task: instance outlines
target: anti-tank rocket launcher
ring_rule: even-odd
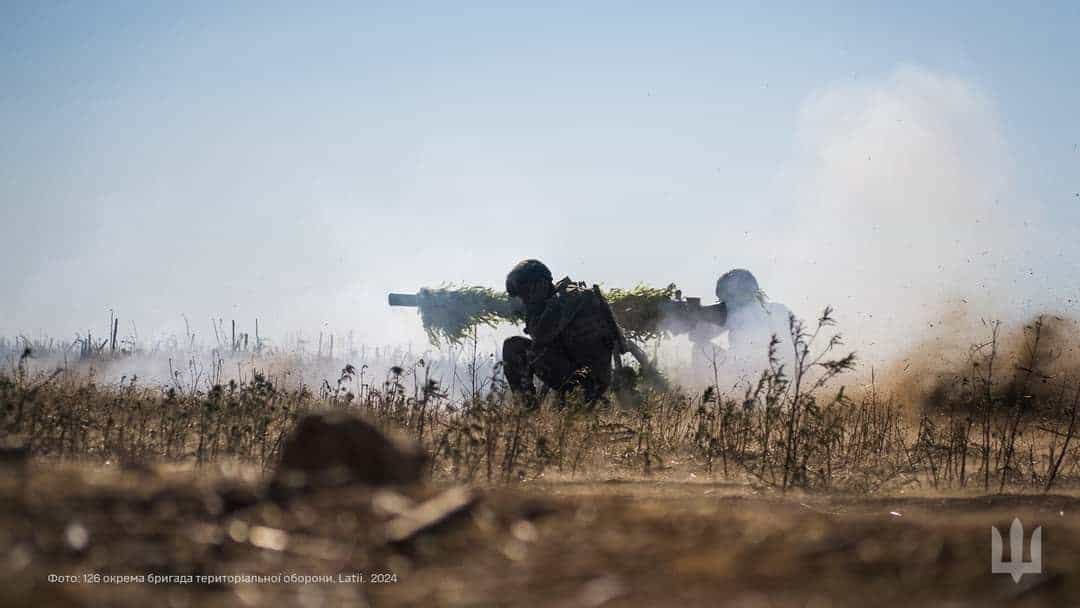
[[[662,316],[663,330],[672,334],[681,334],[692,333],[700,330],[702,325],[709,326],[712,332],[718,334],[722,331],[727,321],[727,307],[724,301],[708,305],[703,305],[700,297],[683,297],[681,291],[676,290],[673,298],[669,301],[663,302],[660,306]]]
[[[666,334],[720,334],[727,320],[727,310],[724,302],[704,306],[699,298],[685,297],[673,284],[663,288],[639,286],[629,290],[618,289],[602,290],[602,295],[610,305],[616,323],[628,340],[645,341]],[[473,286],[458,288],[425,288],[414,294],[390,293],[388,300],[390,306],[418,307],[425,331],[434,344],[444,342],[457,343],[469,335],[474,328],[480,325],[495,326],[503,322],[518,322],[524,319],[524,305],[521,300],[487,288]]]
[[[438,345],[443,342],[455,344],[468,337],[476,327],[483,325],[493,327],[504,322],[516,322],[524,318],[524,305],[520,300],[484,287],[468,286],[457,288],[423,288],[415,294],[390,293],[388,298],[390,306],[418,307],[423,326],[432,344]]]
[[[471,303],[481,309],[490,309],[496,316],[507,318],[517,315],[523,316],[525,311],[524,303],[518,298],[511,298],[503,293],[495,293],[487,294],[483,288],[449,289],[435,289],[423,288],[415,294],[393,293],[388,294],[389,305],[399,307],[419,307],[422,311],[437,308],[458,308]],[[488,297],[477,298],[477,294]]]

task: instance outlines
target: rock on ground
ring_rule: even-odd
[[[421,481],[424,475],[426,458],[422,449],[414,444],[384,433],[355,413],[342,411],[326,411],[307,414],[298,421],[296,427],[283,446],[281,462],[275,475],[273,485],[279,488],[292,488],[315,485],[336,485],[353,482],[374,485],[410,484]]]

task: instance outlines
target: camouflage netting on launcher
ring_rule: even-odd
[[[417,303],[423,326],[432,344],[458,344],[479,326],[494,327],[503,322],[518,323],[523,320],[523,315],[512,303],[505,293],[479,286],[424,288],[418,294]],[[662,288],[640,285],[628,290],[616,288],[603,292],[619,324],[629,338],[636,340],[650,340],[662,334],[661,325],[663,304],[672,300],[676,291],[675,284]]]
[[[458,288],[448,286],[439,288],[422,288],[418,294],[418,307],[424,329],[432,344],[438,345],[442,343],[457,344],[479,326],[493,327],[502,322],[516,323],[523,318],[515,310],[506,294],[478,286],[467,286]]]

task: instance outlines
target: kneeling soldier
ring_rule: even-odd
[[[620,338],[610,309],[597,288],[590,289],[565,277],[554,285],[549,269],[538,260],[530,259],[518,263],[507,276],[506,291],[512,297],[518,297],[524,302],[526,317],[525,331],[532,339],[519,336],[507,339],[503,346],[504,371],[511,390],[532,400],[534,393],[533,376],[539,377],[542,382],[563,396],[574,388],[580,388],[587,402],[592,403],[604,396],[612,380],[612,359]]]

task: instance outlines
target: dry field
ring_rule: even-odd
[[[801,333],[804,357],[791,371],[773,369],[735,392],[712,387],[699,392],[626,386],[597,408],[548,396],[537,411],[528,410],[504,391],[497,365],[467,364],[452,386],[434,378],[424,359],[403,362],[372,381],[373,370],[345,365],[318,386],[292,383],[251,366],[245,379],[216,382],[195,373],[164,385],[104,381],[73,366],[58,372],[31,369],[32,352],[16,354],[0,380],[0,606],[313,606],[342,604],[389,606],[653,606],[1080,605],[1080,493],[1080,452],[1075,437],[1080,400],[1073,358],[1063,357],[1062,336],[1039,321],[1007,340],[997,333],[971,349],[966,365],[919,374],[919,387],[898,383],[846,388],[852,362],[831,339],[819,344],[816,330]],[[342,480],[320,489],[278,494],[267,485],[296,422],[308,413],[329,410],[353,413],[424,448],[426,483],[381,488]],[[1019,580],[991,572],[991,526],[1001,529],[1010,561],[1009,523],[1042,528],[1041,570]],[[91,363],[111,354],[88,352]]]

